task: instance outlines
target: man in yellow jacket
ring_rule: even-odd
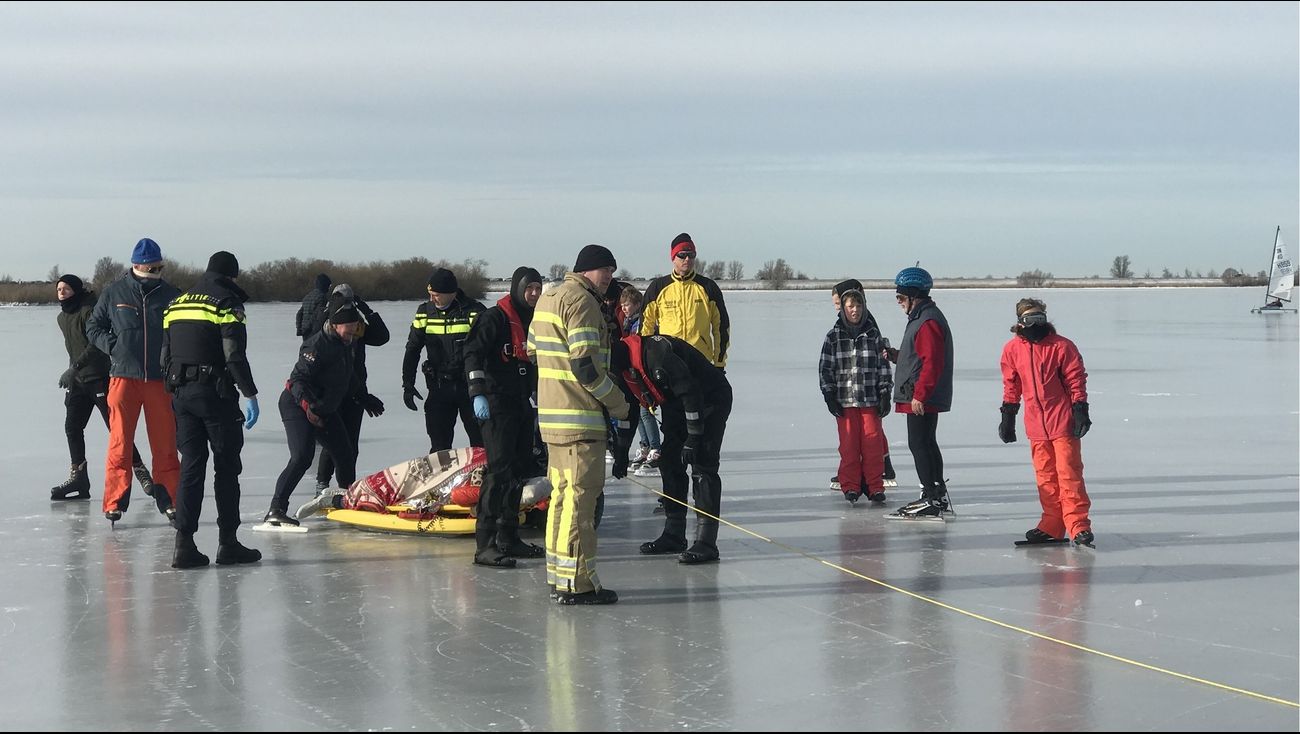
[[[646,289],[640,333],[644,336],[660,334],[676,337],[689,343],[710,359],[715,366],[725,369],[730,336],[729,318],[720,288],[713,280],[695,272],[696,247],[688,233],[680,233],[670,245],[670,255],[674,270],[671,274],[654,279]]]
[[[609,374],[610,334],[600,306],[617,265],[609,249],[595,244],[584,247],[561,285],[540,296],[528,334],[528,348],[537,363],[539,426],[549,454],[548,474],[553,488],[548,511],[546,537],[547,583],[553,588],[553,598],[560,604],[609,604],[617,602],[617,593],[601,586],[595,570],[597,537],[594,525],[595,504],[602,493],[605,477],[605,455],[611,418],[626,424],[629,408],[626,397]]]

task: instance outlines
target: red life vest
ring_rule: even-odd
[[[642,351],[642,338],[638,333],[623,337],[623,342],[627,345],[632,367],[623,371],[623,378],[626,385],[634,394],[641,405],[646,408],[653,408],[668,402],[648,374],[644,366]]]
[[[513,359],[518,360],[526,360],[526,333],[510,295],[508,293],[496,302],[507,318],[510,331],[510,342],[503,346],[501,357],[507,363]]]

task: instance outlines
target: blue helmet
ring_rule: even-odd
[[[927,271],[919,267],[909,267],[900,271],[895,279],[895,285],[898,292],[902,293],[907,290],[907,295],[927,295],[933,285],[933,279]]]

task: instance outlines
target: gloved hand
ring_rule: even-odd
[[[58,386],[63,389],[70,389],[73,383],[75,372],[74,368],[70,367],[61,374],[58,381]]]
[[[247,398],[244,412],[245,416],[244,428],[248,430],[253,428],[257,422],[260,415],[260,410],[257,396]]]
[[[892,390],[889,388],[883,388],[877,394],[878,402],[876,410],[879,417],[883,417],[889,415],[892,410]]]
[[[682,446],[681,453],[681,460],[683,465],[694,465],[700,448],[701,437],[697,435],[689,435]]]
[[[1017,440],[1015,429],[1015,418],[1020,408],[1020,403],[1002,403],[1000,410],[1002,416],[998,431],[998,435],[1003,443],[1011,443]]]
[[[362,299],[358,297],[354,297],[354,304],[358,311],[364,316],[368,317],[374,314],[373,309]]]
[[[414,399],[424,400],[424,396],[412,385],[403,387],[403,400],[404,404],[409,410],[414,411],[419,410]]]
[[[834,417],[842,417],[843,413],[842,407],[835,398],[828,394],[824,394],[824,399],[828,410]]]
[[[300,401],[300,406],[303,410],[309,422],[316,427],[324,427],[324,420],[312,410],[310,403],[305,399]]]
[[[490,409],[485,395],[477,395],[473,397],[473,410],[474,414],[479,421],[486,421],[490,419]]]
[[[384,403],[376,396],[372,394],[366,394],[361,401],[362,406],[367,415],[371,417],[377,417],[383,415],[385,408]]]
[[[611,473],[614,478],[619,479],[625,478],[628,474],[629,460],[629,446],[623,445],[615,445],[611,447],[614,457],[614,461],[611,468]]]
[[[1081,438],[1088,433],[1091,425],[1091,421],[1089,415],[1089,404],[1085,402],[1074,403],[1072,408],[1073,420],[1073,435],[1077,438]]]

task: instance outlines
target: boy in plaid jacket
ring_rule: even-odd
[[[855,503],[863,493],[876,503],[885,501],[883,480],[885,443],[880,421],[891,409],[892,378],[889,363],[882,355],[886,345],[874,320],[866,309],[863,291],[851,289],[841,294],[841,314],[826,337],[821,350],[819,366],[819,386],[829,412],[836,418],[839,437],[840,464],[838,474],[845,499]]]

